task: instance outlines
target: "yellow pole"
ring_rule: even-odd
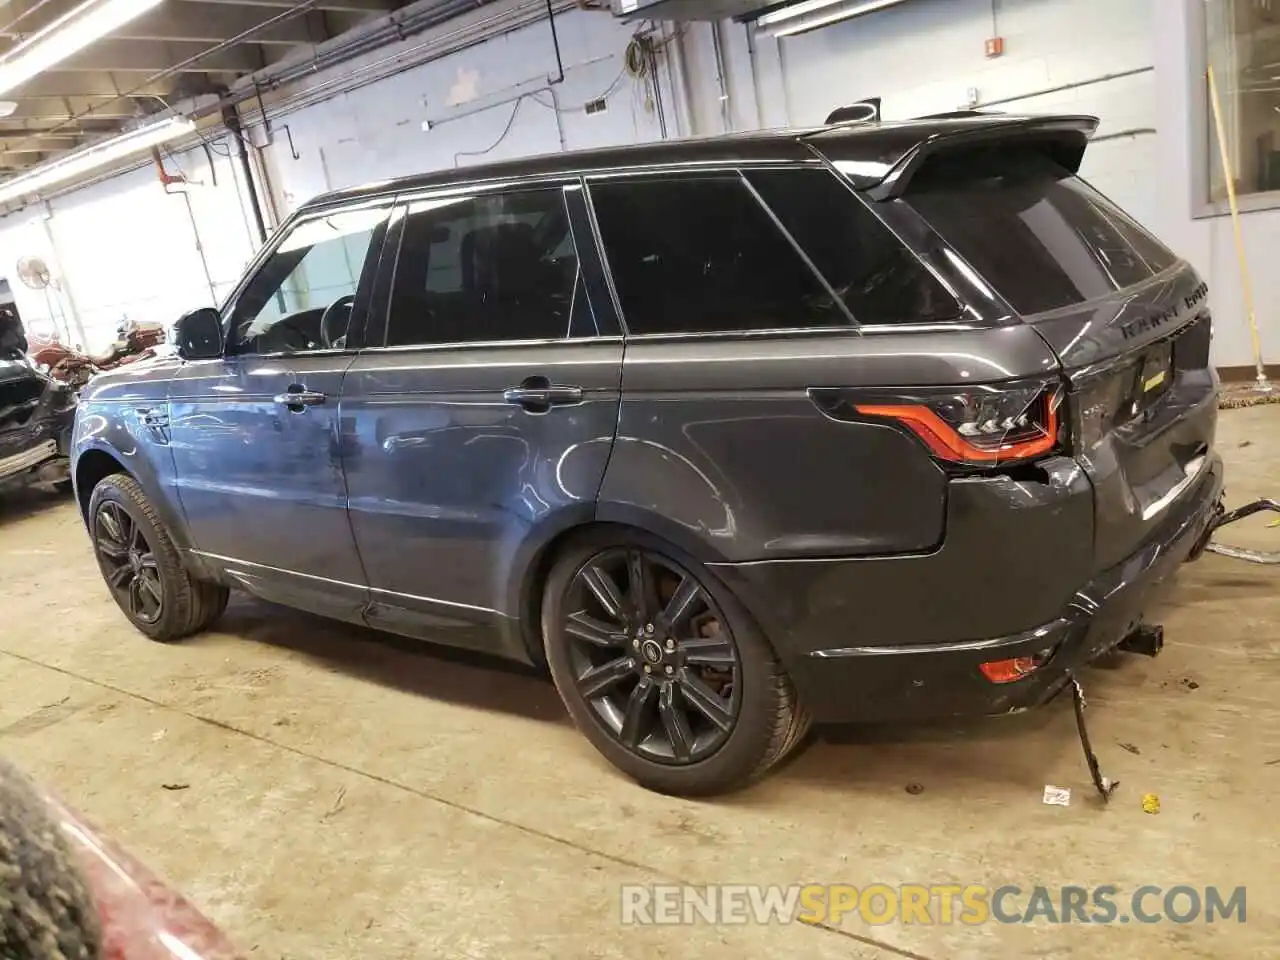
[[[1225,180],[1242,283],[1243,293],[1255,360],[1259,389],[1270,390],[1267,381],[1255,311],[1251,282],[1246,256],[1234,182],[1234,175],[1230,159],[1220,101],[1212,66],[1207,69],[1208,85],[1221,161]]]

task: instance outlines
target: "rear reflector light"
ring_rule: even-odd
[[[1036,657],[1019,657],[1010,659],[985,662],[980,664],[979,668],[989,682],[1000,684],[1012,682],[1020,679],[1033,672],[1039,665]]]
[[[937,458],[955,463],[988,466],[1040,457],[1056,449],[1059,439],[1059,411],[1062,400],[1061,385],[1038,381],[1032,384],[992,385],[902,398],[903,402],[884,403],[878,402],[856,403],[856,410],[864,416],[894,420],[915,434]]]
[[[1038,651],[1031,655],[980,663],[979,668],[988,681],[999,684],[1014,682],[1027,676],[1045,664],[1054,653],[1054,647],[1049,647]]]

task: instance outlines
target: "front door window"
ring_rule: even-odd
[[[387,217],[386,209],[358,209],[325,214],[301,220],[287,234],[248,285],[233,308],[229,343],[234,354],[275,354],[344,347],[354,298],[371,249],[374,233]]]

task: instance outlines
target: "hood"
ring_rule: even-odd
[[[163,399],[166,395],[168,381],[183,362],[175,355],[159,355],[130,363],[96,374],[80,391],[81,401],[130,398]]]

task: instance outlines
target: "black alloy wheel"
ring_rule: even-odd
[[[121,606],[137,621],[144,624],[156,624],[164,613],[164,591],[157,557],[150,544],[142,525],[136,522],[117,501],[107,500],[100,503],[94,516],[93,531],[95,548],[107,583]]]
[[[571,581],[562,610],[568,657],[577,691],[601,724],[621,746],[647,760],[676,765],[699,763],[716,753],[732,735],[742,704],[742,661],[726,619],[709,592],[694,575],[673,560],[635,546],[603,550],[586,560]]]

